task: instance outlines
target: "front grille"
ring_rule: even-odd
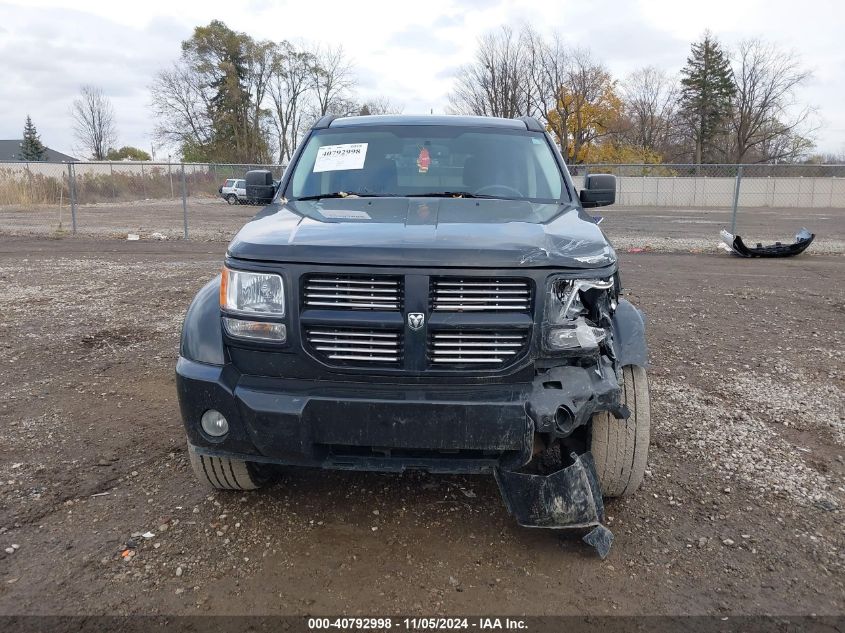
[[[431,281],[431,306],[434,311],[498,311],[529,312],[531,305],[531,286],[529,281],[516,278],[493,279],[479,278],[434,277]]]
[[[302,284],[302,303],[305,308],[336,309],[383,310],[395,311],[402,308],[402,278],[397,276],[329,274],[330,275],[309,275],[304,278]]]
[[[501,366],[510,363],[523,352],[527,341],[527,331],[482,331],[446,330],[433,332],[430,336],[428,350],[429,360],[436,364]]]
[[[358,328],[315,326],[305,329],[306,339],[316,355],[324,359],[346,363],[373,363],[395,365],[402,361],[402,333],[398,331]]]

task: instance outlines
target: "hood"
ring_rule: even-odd
[[[244,226],[228,247],[228,255],[236,259],[282,262],[392,266],[517,268],[524,267],[599,268],[615,264],[617,255],[593,219],[575,205],[507,200],[447,198],[345,198],[275,203],[267,207]]]

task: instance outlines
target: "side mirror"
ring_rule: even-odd
[[[245,181],[246,197],[248,203],[265,205],[271,203],[276,193],[276,186],[274,183],[272,173],[268,170],[252,170],[245,173]]]
[[[585,186],[580,191],[579,195],[581,203],[584,208],[605,206],[614,204],[616,192],[616,176],[609,174],[592,174],[585,177]]]

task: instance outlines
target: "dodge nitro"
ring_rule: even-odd
[[[646,466],[650,418],[644,319],[623,296],[616,253],[588,209],[614,203],[617,183],[611,174],[588,174],[577,188],[552,138],[536,120],[449,116],[326,116],[316,123],[298,148],[280,183],[264,170],[246,175],[247,196],[269,204],[244,226],[228,246],[221,274],[200,290],[186,314],[176,372],[179,400],[195,476],[215,488],[245,490],[260,487],[272,465],[387,471],[422,470],[434,473],[489,473],[495,475],[507,507],[522,526],[585,529],[585,540],[605,555],[612,537],[603,523],[604,498],[632,494],[641,483]]]

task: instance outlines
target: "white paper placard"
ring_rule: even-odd
[[[355,170],[363,168],[367,151],[368,143],[356,143],[352,144],[328,145],[319,148],[317,154],[313,170],[316,173],[328,171],[345,170]]]
[[[320,213],[325,217],[333,219],[364,219],[368,220],[372,217],[367,213],[363,211],[349,210],[321,210]]]

